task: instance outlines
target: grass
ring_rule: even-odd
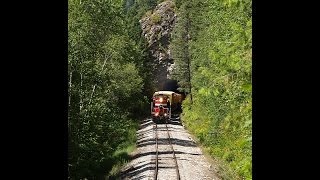
[[[131,160],[130,153],[134,152],[137,148],[136,147],[136,142],[137,138],[136,136],[136,132],[139,126],[139,123],[135,121],[128,132],[128,137],[126,142],[122,145],[120,147],[118,150],[116,150],[112,156],[111,162],[112,166],[111,170],[107,173],[106,178],[111,180],[120,179],[120,173],[123,166],[127,164]]]
[[[134,151],[136,150],[136,145],[134,144],[131,145],[123,149],[117,150],[114,154],[113,156],[114,164],[112,168],[107,177],[107,179],[119,179],[120,171],[121,173],[121,168],[129,162],[130,162],[130,158],[131,159],[129,154]]]
[[[223,155],[218,156],[212,151],[217,149],[212,146],[208,145],[206,145],[203,139],[201,142],[201,138],[197,133],[195,128],[188,126],[188,122],[185,121],[185,117],[181,114],[181,120],[184,125],[186,129],[190,134],[192,139],[196,142],[197,146],[200,147],[203,153],[206,158],[210,163],[215,170],[216,168],[216,172],[219,178],[223,180],[239,180],[242,178],[239,175],[231,165],[227,163],[226,162],[223,157],[224,153],[222,153]]]

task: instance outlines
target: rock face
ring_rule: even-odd
[[[174,11],[175,5],[172,0],[167,0],[157,5],[155,9],[146,13],[144,17],[140,21],[142,30],[142,34],[145,38],[148,43],[149,50],[152,55],[154,59],[152,63],[154,72],[153,71],[154,78],[156,82],[158,90],[163,90],[164,84],[169,78],[170,80],[169,74],[170,70],[174,65],[173,61],[170,55],[169,45],[171,37],[171,33],[174,27],[176,20],[176,15]]]

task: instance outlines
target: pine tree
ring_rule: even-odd
[[[172,75],[172,78],[178,81],[179,86],[179,90],[186,93],[186,94],[190,94],[190,98],[192,102],[192,95],[191,91],[192,87],[191,82],[191,62],[189,49],[190,31],[189,2],[184,2],[179,9],[178,17],[172,36],[172,41],[170,45],[171,54],[175,64]]]

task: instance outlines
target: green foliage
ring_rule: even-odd
[[[151,21],[152,25],[157,24],[161,21],[161,16],[157,13],[153,13],[150,18],[151,18]]]
[[[190,93],[191,87],[190,76],[191,72],[190,65],[189,39],[190,33],[190,18],[188,5],[189,3],[187,2],[181,6],[178,12],[178,19],[172,34],[172,41],[170,45],[170,51],[171,49],[173,60],[174,58],[175,67],[172,74],[172,78],[178,81],[179,86],[180,86],[179,90],[183,92]]]
[[[141,37],[142,32],[139,21],[141,19],[147,15],[152,15],[152,9],[157,5],[155,0],[136,0],[130,9],[127,10],[126,19],[125,17],[126,23],[126,30],[130,38],[135,41],[136,46],[139,48],[139,55],[136,59],[136,65],[139,70],[139,74],[144,80],[144,88],[143,86],[144,95],[147,96],[147,99],[151,98],[154,91],[153,88],[155,86],[151,75],[152,73],[152,66],[153,58],[149,52],[147,48],[148,44],[143,37]],[[140,96],[140,100],[145,98]],[[146,108],[142,108],[143,110]],[[141,107],[140,110],[141,112]]]
[[[158,0],[127,0],[103,1],[91,0],[87,1],[73,0],[68,0],[68,79],[69,83],[68,136],[68,161],[69,179],[98,178],[107,174],[111,177],[116,175],[120,166],[128,160],[128,152],[134,148],[136,122],[132,119],[138,119],[140,114],[149,114],[149,106],[148,101],[154,90],[154,86],[151,71],[152,58],[148,51],[145,40],[141,36],[141,30],[139,21],[147,11],[152,15],[152,10],[157,4]],[[178,20],[172,36],[171,50],[176,66],[174,77],[178,80],[182,90],[188,93],[192,91],[193,101],[187,98],[183,103],[183,119],[188,127],[206,147],[211,154],[221,160],[225,179],[252,179],[251,155],[252,143],[252,102],[251,98],[252,88],[251,81],[252,35],[251,0],[175,0],[176,5],[175,10],[178,14]],[[158,23],[161,17],[153,14],[153,22]]]
[[[147,17],[151,17],[152,15],[152,10],[150,10],[146,12],[142,17],[143,18]]]
[[[219,2],[213,0],[205,1],[182,1],[179,9],[180,17],[184,10],[184,6],[188,5],[190,16],[189,14],[190,27],[189,31],[191,39],[188,43],[191,62],[191,66],[192,74],[191,78],[193,102],[192,104],[188,98],[183,103],[183,119],[186,125],[209,150],[213,157],[219,158],[224,166],[229,166],[233,171],[223,175],[226,179],[252,179],[252,99],[252,82],[251,84],[252,66],[252,33],[251,0],[241,0],[230,1],[222,0]],[[176,50],[175,60],[180,63],[181,55],[177,54],[184,52]],[[194,13],[197,8],[203,9],[198,13]],[[179,23],[178,21],[175,31],[179,31]],[[185,43],[181,42],[179,45],[181,50]],[[175,42],[180,37],[176,37]]]
[[[157,3],[158,4],[162,3],[163,2],[167,0],[158,0]]]
[[[126,13],[136,13],[133,11],[127,11],[123,6],[124,2],[119,0],[110,2],[93,0],[88,1],[68,0],[68,62],[69,86],[68,131],[68,165],[69,179],[97,178],[102,177],[112,170],[112,166],[118,163],[117,158],[114,153],[131,145],[135,135],[130,133],[138,128],[134,125],[133,119],[138,118],[137,113],[141,116],[145,112],[143,109],[148,106],[143,90],[146,86],[146,75],[143,58],[145,55],[141,38],[137,35],[139,26],[135,24],[126,24]],[[131,29],[135,31],[127,31]]]
[[[108,168],[109,174],[105,177],[108,179],[119,179],[120,171],[124,164],[128,163],[130,161],[130,157],[129,154],[135,150],[136,150],[136,144],[135,144],[137,139],[136,134],[136,130],[138,129],[139,123],[137,120],[136,122],[132,122],[128,131],[128,135],[127,139],[125,143],[119,145],[118,149],[114,152],[111,158],[112,159],[109,159],[111,165],[113,166],[108,166],[109,170]]]

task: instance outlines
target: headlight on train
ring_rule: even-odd
[[[159,101],[162,102],[163,102],[163,98],[160,98]]]
[[[165,113],[164,116],[167,116],[167,113]]]
[[[158,111],[156,114],[155,112],[155,116],[158,116],[159,115]]]

